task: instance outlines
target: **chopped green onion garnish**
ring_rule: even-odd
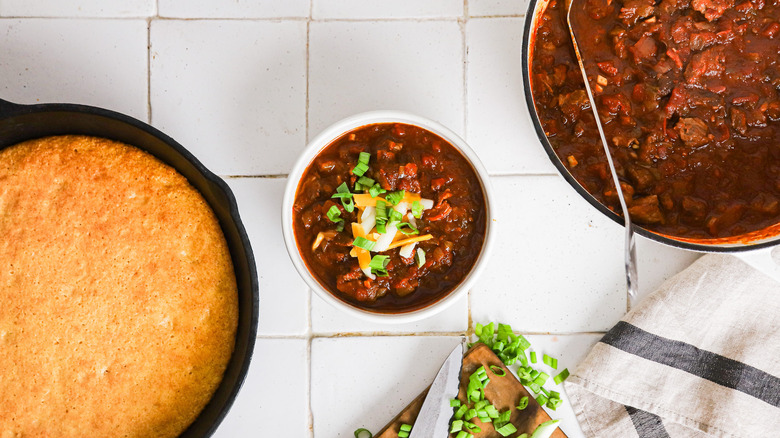
[[[373,438],[373,434],[368,430],[364,428],[360,428],[356,430],[355,429],[354,434],[355,438]]]
[[[389,262],[389,256],[383,255],[374,255],[369,263],[369,267],[371,270],[371,272],[379,276],[388,276],[388,273],[386,269],[387,265]]]
[[[535,351],[531,351],[530,354],[530,361],[532,364],[536,364],[537,362],[537,358],[536,353]]]
[[[539,404],[540,405],[544,405],[547,403],[548,399],[548,397],[543,394],[539,394],[536,398],[536,400]]]
[[[402,222],[397,225],[397,230],[406,235],[412,235],[419,234],[419,230],[409,223],[407,222]]]
[[[448,432],[453,433],[454,433],[462,430],[463,426],[463,421],[461,420],[454,420],[451,425],[450,431]]]
[[[509,421],[511,417],[511,411],[512,410],[508,409],[507,410],[501,413],[497,418],[495,423],[493,424],[500,424],[498,425],[505,423]]]
[[[377,200],[376,203],[376,216],[377,220],[382,219],[384,220],[387,219],[387,210],[386,206],[387,206],[386,202],[382,200]]]
[[[397,191],[388,193],[385,197],[389,203],[390,202],[393,205],[398,205],[404,197],[405,196],[405,192],[404,190],[401,190]]]
[[[547,401],[546,406],[549,408],[553,410],[557,410],[558,407],[562,404],[562,400],[559,398],[551,398]]]
[[[336,229],[338,232],[342,232],[344,230],[345,222],[342,220],[336,224]]]
[[[467,420],[470,420],[476,417],[477,417],[477,412],[476,410],[472,408],[467,411],[464,418]]]
[[[372,179],[365,176],[361,176],[358,180],[355,185],[355,190],[358,191],[369,189],[375,184],[375,180]]]
[[[570,374],[567,368],[564,368],[564,370],[554,377],[554,380],[555,384],[559,384],[564,381],[566,380],[566,379]]]
[[[485,408],[485,407],[489,405],[489,402],[486,400],[482,400],[477,402],[476,402],[473,407],[478,411]]]
[[[412,213],[415,218],[421,218],[423,213],[423,206],[420,201],[414,201],[412,204],[411,209]]]
[[[329,209],[326,214],[329,219],[333,222],[343,222],[343,220],[340,216],[341,212],[339,208],[335,205],[332,205]]]
[[[502,367],[494,365],[490,365],[490,369],[493,373],[494,375],[502,377],[506,375],[506,373]]]
[[[466,413],[468,409],[468,405],[467,404],[463,404],[455,411],[454,418],[457,419],[462,419]]]
[[[534,379],[534,383],[538,384],[540,387],[544,385],[549,377],[549,375],[543,372],[540,372],[538,376]]]
[[[495,419],[499,418],[500,415],[497,409],[496,409],[494,405],[491,404],[487,406],[486,405],[485,410],[487,414],[490,418]]]
[[[557,359],[551,357],[544,353],[543,358],[543,363],[549,366],[554,369],[557,369]]]
[[[385,188],[384,190],[378,183],[376,184],[375,184],[369,188],[369,193],[373,199],[374,198],[375,198],[381,194],[386,192]]]
[[[342,204],[347,212],[354,212],[354,202],[352,197],[352,193],[350,192],[348,187],[346,183],[342,183],[342,184],[338,186],[336,190],[338,192],[331,197],[333,198],[340,198]]]
[[[469,432],[479,433],[482,431],[480,427],[475,424],[468,422],[467,422],[463,424]]]
[[[473,435],[470,434],[465,431],[462,431],[457,434],[456,438],[473,438]]]
[[[361,163],[368,164],[370,160],[371,154],[367,152],[360,152],[358,161]]]
[[[454,408],[460,407],[461,405],[461,404],[460,400],[456,399],[452,399],[451,401],[450,399],[450,406]]]
[[[506,424],[496,429],[496,433],[497,431],[501,436],[506,437],[516,432],[517,430],[515,426],[511,423],[506,423]]]
[[[353,242],[353,246],[369,251],[372,251],[376,244],[376,242],[367,239],[359,236],[355,238]]]
[[[515,407],[519,410],[523,410],[526,409],[529,403],[529,397],[527,396],[525,396],[521,398],[517,407]]]
[[[549,396],[552,400],[552,398],[556,398],[560,399],[560,393],[556,391],[551,391],[549,392]]]
[[[415,255],[415,260],[417,264],[418,268],[423,266],[425,264],[426,260],[425,252],[422,248],[417,248]]]
[[[396,225],[400,223],[403,218],[403,215],[395,209],[391,209],[390,211],[389,209],[389,225]]]
[[[352,173],[358,176],[363,176],[368,169],[368,165],[366,163],[360,162],[352,169]]]
[[[412,430],[412,426],[408,424],[403,424],[400,426],[400,430],[402,431],[409,432]]]

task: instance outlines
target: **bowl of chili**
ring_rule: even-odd
[[[705,252],[736,252],[775,246],[780,238],[780,155],[775,151],[780,135],[780,72],[776,58],[780,7],[776,3],[758,7],[752,2],[686,1],[590,0],[574,11],[574,17],[583,29],[581,50],[620,179],[637,232],[653,240],[676,247]],[[564,178],[589,202],[613,220],[622,224],[615,187],[612,183],[568,32],[564,0],[531,0],[527,16],[522,57],[526,101],[540,142]]]
[[[491,245],[491,192],[488,175],[476,154],[459,136],[437,122],[400,111],[373,111],[349,117],[328,127],[309,143],[290,173],[283,200],[282,221],[285,244],[294,266],[310,288],[329,304],[363,319],[396,323],[419,320],[445,309],[465,293],[485,267]]]

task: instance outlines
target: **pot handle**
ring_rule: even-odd
[[[780,247],[769,247],[756,250],[734,253],[735,256],[752,267],[779,282],[780,282]]]
[[[1,99],[0,100],[0,118],[8,117],[16,114],[20,112],[24,106]]]

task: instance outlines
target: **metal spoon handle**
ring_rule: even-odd
[[[638,277],[636,265],[636,251],[634,235],[631,221],[628,209],[608,144],[598,112],[598,111],[573,28],[571,22],[571,13],[573,1],[568,0],[567,22],[577,60],[583,77],[586,91],[604,149],[606,154],[607,160],[623,214],[625,226],[625,250],[624,254],[627,288],[629,300],[629,306],[633,307],[636,299],[638,286]]]

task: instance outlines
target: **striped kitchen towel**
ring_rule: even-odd
[[[621,437],[660,438],[673,437],[780,437],[780,285],[731,255],[705,255],[687,269],[671,279],[633,310],[601,339],[566,382],[566,389],[583,430],[588,437],[608,438]]]

